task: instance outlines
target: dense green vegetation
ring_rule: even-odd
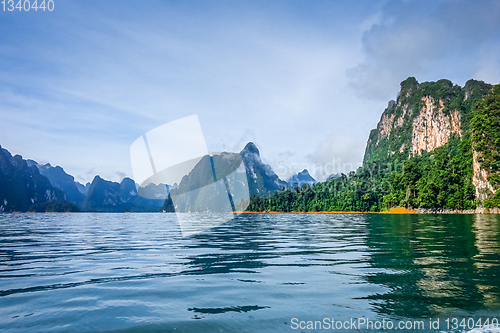
[[[403,206],[409,208],[418,208],[471,209],[475,208],[475,191],[472,181],[472,151],[470,147],[470,141],[466,139],[462,140],[454,135],[445,146],[440,147],[429,153],[414,157],[405,162],[402,172],[392,172],[388,178],[390,185],[390,192],[383,197],[382,210],[397,206]]]
[[[311,187],[306,184],[285,190],[268,197],[262,197],[252,196],[248,211],[263,211],[267,210],[288,212],[295,211],[376,211],[385,210],[395,207],[420,208],[471,209],[475,208],[475,190],[472,183],[472,154],[469,141],[454,137],[447,144],[421,156],[414,157],[401,164],[390,164],[384,165],[376,164],[366,165],[351,173],[323,183],[319,183]]]
[[[401,126],[392,128],[390,135],[379,138],[379,128],[373,129],[370,133],[365,153],[364,163],[400,163],[406,161],[410,155],[409,148],[411,144],[412,134],[412,125],[413,119],[417,116],[423,105],[422,98],[425,96],[431,96],[437,109],[440,99],[444,104],[443,113],[449,116],[451,110],[457,110],[461,116],[462,132],[467,135],[469,129],[469,125],[474,104],[478,100],[484,97],[488,91],[492,86],[481,81],[473,80],[469,80],[462,89],[457,85],[453,85],[451,81],[445,79],[434,82],[423,82],[420,85],[414,77],[410,77],[401,83],[401,89],[396,102],[391,101],[383,114],[389,118],[392,116],[396,119],[404,114],[403,122]],[[405,113],[403,109],[407,110]]]
[[[247,211],[379,211],[397,207],[439,209],[474,209],[478,203],[475,199],[475,189],[472,183],[473,169],[472,141],[476,142],[474,147],[482,152],[482,164],[486,165],[493,173],[489,180],[498,188],[500,184],[500,157],[498,153],[500,144],[500,86],[496,86],[486,98],[478,102],[492,86],[480,81],[469,80],[463,89],[446,80],[419,84],[414,78],[409,78],[401,83],[401,91],[397,103],[392,101],[384,112],[389,117],[394,114],[396,118],[400,116],[403,107],[413,112],[406,112],[402,126],[392,129],[390,135],[378,141],[379,136],[378,129],[372,130],[365,154],[364,165],[354,172],[311,187],[306,184],[283,190],[267,197],[252,196]],[[430,152],[423,151],[421,155],[412,157],[409,153],[412,131],[412,120],[421,108],[422,96],[432,96],[436,102],[444,101],[443,113],[449,114],[451,110],[457,110],[461,114],[462,136],[452,135],[446,144]],[[499,206],[500,198],[498,193],[488,204]]]
[[[500,85],[496,85],[486,96],[483,100],[478,101],[476,105],[474,114],[471,121],[472,139],[474,148],[478,153],[478,160],[483,168],[489,173],[488,180],[496,191],[495,196],[490,200],[485,201],[485,207],[500,207],[500,129]]]

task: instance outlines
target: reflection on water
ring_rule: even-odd
[[[489,216],[477,215],[474,221],[473,230],[476,239],[475,243],[478,253],[473,258],[477,270],[481,276],[489,276],[489,279],[481,279],[478,284],[477,288],[480,291],[484,298],[484,303],[486,307],[496,307],[500,304],[499,291],[499,285],[492,285],[488,283],[483,283],[484,280],[495,279],[500,280],[499,264],[500,242],[500,225],[497,220],[492,218]]]
[[[258,332],[291,331],[290,320],[297,317],[301,320],[344,319],[364,317],[393,319],[404,318],[500,316],[500,219],[496,216],[465,215],[433,216],[429,215],[323,214],[244,214],[228,223],[187,238],[182,236],[175,214],[11,214],[0,216],[0,330],[89,332],[98,331],[142,332],[152,331],[199,332],[241,331]]]
[[[389,292],[367,296],[372,302],[374,311],[383,314],[417,318],[435,316],[445,316],[456,310],[475,311],[489,309],[500,309],[500,303],[498,297],[500,293],[500,253],[499,249],[500,241],[499,220],[497,216],[465,215],[418,216],[368,216],[369,236],[367,240],[371,255],[370,266],[384,270],[365,277],[366,282],[388,286]]]

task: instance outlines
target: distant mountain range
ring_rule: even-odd
[[[91,184],[86,197],[83,202],[82,207],[83,211],[102,212],[158,212],[164,201],[164,196],[160,199],[147,199],[138,195],[136,184],[131,178],[125,178],[119,183],[105,180],[96,175]],[[163,187],[166,193],[166,186],[158,185]]]
[[[73,176],[68,174],[59,166],[53,167],[48,163],[44,165],[39,164],[35,161],[31,160],[25,160],[28,166],[33,166],[37,167],[41,175],[45,176],[49,181],[52,186],[63,191],[66,196],[66,200],[70,202],[75,203],[78,207],[82,204],[85,198],[86,193],[79,190],[79,188],[85,188],[85,186],[75,181]]]
[[[96,175],[92,182],[84,185],[76,181],[73,176],[65,172],[63,168],[49,164],[42,165],[32,160],[25,160],[19,155],[13,156],[5,149],[0,147],[0,212],[56,210],[100,212],[157,212],[168,200],[163,199],[169,194],[166,185],[162,184],[158,185],[150,184],[144,188],[139,188],[131,178],[125,178],[119,183],[105,180]],[[261,159],[259,149],[250,141],[240,153],[222,153],[222,155],[213,157],[221,168],[230,168],[231,164],[244,162],[250,195],[263,196],[286,188],[290,185],[278,177],[269,165],[265,164]],[[202,158],[195,167],[191,173],[183,178],[179,185],[170,186],[170,190],[177,191],[186,191],[192,188],[198,188],[204,184],[201,178],[212,177],[212,171],[208,158]],[[315,182],[306,170],[296,176],[299,182]],[[202,200],[211,200],[209,195]]]
[[[329,180],[335,179],[341,177],[341,174],[339,173],[335,173],[337,174],[333,174],[328,177],[326,181],[331,181]]]
[[[0,212],[27,211],[37,205],[41,205],[46,204],[52,201],[64,202],[66,197],[63,191],[53,186],[45,176],[41,175],[37,167],[32,165],[30,167],[27,162],[19,155],[12,156],[8,151],[0,147]]]
[[[311,187],[313,185],[317,182],[316,181],[309,173],[307,169],[305,169],[297,174],[296,174],[289,178],[288,183],[289,188],[290,186],[293,187],[296,183],[300,187],[304,184],[308,183]]]

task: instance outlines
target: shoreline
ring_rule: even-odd
[[[397,208],[392,208],[388,211],[372,212],[364,211],[366,212],[356,211],[324,211],[312,212],[294,211],[290,212],[268,211],[237,211],[234,213],[261,214],[395,214],[403,215],[418,214],[486,214],[500,214],[500,208],[489,208],[479,207],[475,209],[467,210],[439,209],[426,209],[422,208],[414,209],[409,209],[401,207],[395,207]]]
[[[262,214],[416,214],[419,212],[416,210],[399,207],[396,208],[393,208],[388,211],[375,212],[361,211],[316,211],[312,212],[296,211],[287,212],[271,211],[261,211],[263,212],[255,211],[235,211],[235,213]]]
[[[310,212],[298,211],[285,212],[275,211],[233,211],[233,213],[242,214],[386,214],[401,215],[424,214],[496,214],[500,214],[500,208],[489,208],[479,207],[475,209],[467,210],[441,209],[424,209],[426,208],[411,209],[400,207],[392,208],[388,211],[373,212],[365,211],[308,211]],[[16,214],[29,213],[33,214],[48,213],[52,214],[63,213],[67,214],[70,213],[105,213],[122,214],[133,213],[128,211],[124,212],[88,212],[84,211],[76,212],[32,212],[30,211],[26,212],[15,211],[11,212],[1,212],[5,214]],[[167,213],[165,212],[132,212],[135,213]]]

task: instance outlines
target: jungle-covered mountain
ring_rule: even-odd
[[[362,167],[345,175],[311,186],[307,184],[274,194],[268,198],[252,197],[248,211],[379,211],[397,207],[403,207],[431,211],[448,210],[469,210],[500,207],[499,191],[500,181],[500,85],[495,86],[476,80],[469,80],[463,88],[445,79],[434,82],[418,83],[415,78],[411,77],[401,83],[401,88],[396,101],[390,101],[375,129],[370,132],[366,148]]]

